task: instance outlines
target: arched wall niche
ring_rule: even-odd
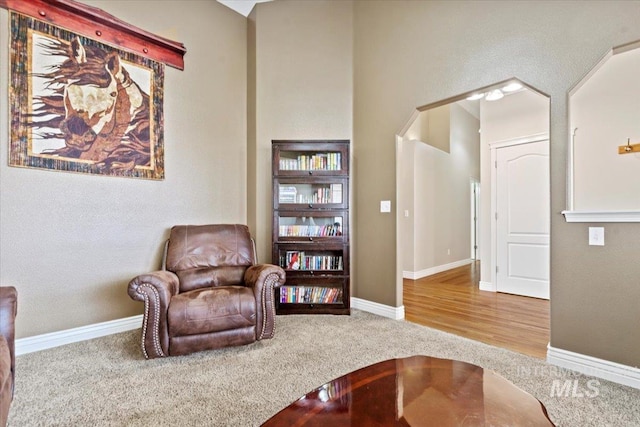
[[[640,77],[640,40],[611,49],[603,58],[569,93],[569,119],[568,188],[567,209],[563,213],[567,222],[640,222]]]

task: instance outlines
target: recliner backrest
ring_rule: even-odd
[[[239,224],[213,225],[180,225],[172,227],[167,247],[165,264],[167,270],[175,273],[180,281],[180,293],[205,287],[243,284],[243,277],[247,268],[256,263],[253,243],[247,226]]]

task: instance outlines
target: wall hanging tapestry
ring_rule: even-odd
[[[102,43],[48,23],[11,12],[11,77],[10,88],[11,126],[10,165],[15,166],[96,174],[159,179],[164,179],[163,122],[163,94],[164,64]]]

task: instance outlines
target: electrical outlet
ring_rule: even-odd
[[[602,246],[604,246],[604,227],[589,227],[589,245]]]
[[[380,212],[384,213],[388,213],[391,212],[391,201],[387,200],[384,200],[380,202]]]

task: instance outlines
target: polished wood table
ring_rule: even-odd
[[[553,426],[542,403],[507,380],[495,373],[465,362],[422,356],[387,360],[355,371],[327,383],[300,398],[268,420],[263,426],[267,427],[316,426],[368,426],[439,426]]]

